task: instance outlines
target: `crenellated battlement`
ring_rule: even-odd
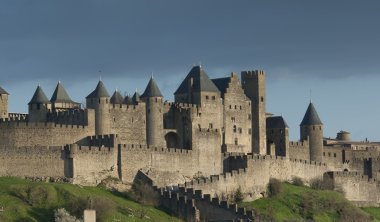
[[[308,147],[308,141],[290,141],[289,143],[289,147],[290,146],[293,148],[304,148]]]
[[[363,181],[372,183],[376,183],[378,181],[374,178],[369,178],[368,175],[364,175],[363,173],[359,172],[351,171],[353,172],[347,171],[331,171],[333,172],[328,172],[329,175],[333,177],[331,178],[355,178],[355,179]]]
[[[72,144],[65,147],[65,149],[69,152],[70,158],[74,158],[77,155],[85,154],[100,155],[113,155],[114,151],[113,147],[95,146],[80,146],[76,144]]]
[[[252,70],[250,71],[244,71],[240,72],[243,73],[241,74],[248,77],[252,77],[263,76],[265,75],[265,72],[262,70]]]
[[[85,125],[71,124],[63,124],[51,122],[25,122],[21,121],[11,122],[4,122],[0,120],[0,129],[6,129],[11,127],[16,128],[79,128],[86,129],[89,127]]]
[[[108,134],[110,135],[102,135],[88,136],[87,139],[87,144],[90,146],[94,146],[103,147],[101,146],[110,147],[115,147],[116,142],[117,144],[118,135],[112,134]]]
[[[110,109],[115,110],[128,111],[132,111],[145,109],[145,103],[140,103],[135,105],[121,104],[110,104]]]
[[[254,211],[243,208],[238,207],[237,204],[231,204],[217,197],[213,197],[209,194],[203,194],[202,190],[196,190],[192,188],[179,187],[178,190],[170,190],[163,188],[158,188],[154,187],[155,191],[159,192],[160,196],[163,201],[164,205],[170,203],[174,203],[178,206],[184,206],[188,205],[189,207],[196,208],[199,206],[198,208],[202,215],[207,215],[207,210],[209,207],[202,209],[203,205],[199,203],[202,203],[216,208],[219,210],[227,211],[233,214],[230,216],[235,218],[233,219],[254,219]]]
[[[182,149],[173,148],[155,147],[146,145],[136,144],[118,144],[119,148],[122,149],[131,151],[135,150],[138,151],[157,152],[169,154],[176,154],[187,155],[191,155],[193,151],[192,150]]]

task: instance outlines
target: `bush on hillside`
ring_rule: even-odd
[[[234,202],[237,203],[241,203],[243,201],[244,197],[242,191],[241,193],[241,189],[240,187],[235,191],[234,196]]]
[[[303,180],[299,177],[296,177],[296,176],[292,178],[292,184],[296,186],[304,186],[304,184]]]
[[[312,180],[311,179],[310,186],[312,189],[321,190],[334,190],[334,183],[332,179],[328,177],[323,178],[325,179],[316,178]]]
[[[282,184],[280,180],[273,178],[272,177],[269,181],[267,188],[267,192],[269,197],[271,198],[276,197],[281,193],[283,189],[282,188]]]
[[[154,190],[152,186],[141,181],[137,181],[133,184],[132,191],[131,195],[133,199],[134,199],[138,202],[144,205],[157,206],[158,206],[159,202],[159,194]]]
[[[54,211],[54,221],[57,222],[82,222],[82,220],[80,220],[75,217],[71,215],[63,208],[60,208]]]

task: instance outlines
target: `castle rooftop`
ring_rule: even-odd
[[[132,97],[132,102],[135,103],[136,103],[140,101],[140,95],[137,91],[136,89],[136,91]]]
[[[62,103],[73,103],[73,101],[72,100],[63,86],[59,81],[52,96],[50,100],[53,104],[55,102]]]
[[[142,98],[149,97],[163,97],[156,83],[153,78],[154,77],[151,77],[149,82],[144,92],[141,96]]]
[[[9,95],[10,94],[1,87],[0,88],[0,94],[5,94]]]
[[[28,104],[30,105],[31,104],[48,104],[51,102],[48,99],[40,86],[38,86],[31,100]]]
[[[207,74],[201,67],[202,66],[194,66],[190,71],[179,87],[175,92],[174,94],[185,94],[189,92],[215,92],[220,93],[219,89],[215,85],[209,78]]]
[[[323,125],[322,121],[321,121],[315,108],[312,102],[310,102],[310,103],[302,121],[300,125],[302,126],[311,125]]]
[[[116,90],[115,91],[112,96],[110,100],[111,103],[114,104],[123,104],[123,98],[119,92],[120,91]]]
[[[123,104],[132,105],[134,103],[132,99],[129,95],[126,95],[123,102],[125,103]]]
[[[282,116],[272,116],[267,118],[266,119],[266,124],[267,128],[274,128],[272,129],[279,128],[289,128],[288,124],[286,122]]]
[[[211,79],[211,80],[219,90],[222,94],[226,93],[230,80],[230,77],[227,77],[223,78]]]
[[[105,87],[103,82],[100,80],[97,85],[96,89],[87,96],[86,98],[97,98],[106,97],[110,97],[108,92]]]

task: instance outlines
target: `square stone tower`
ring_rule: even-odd
[[[265,73],[261,70],[256,70],[254,71],[243,71],[241,74],[242,84],[244,91],[247,96],[251,101],[252,116],[251,120],[252,126],[252,152],[255,153],[265,155],[266,153],[266,92]]]
[[[0,87],[0,119],[3,118],[8,118],[8,95],[9,95],[4,89]]]

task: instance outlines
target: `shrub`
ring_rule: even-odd
[[[272,177],[269,181],[267,189],[268,195],[268,196],[272,198],[278,196],[282,191],[282,184],[280,180],[273,178]]]
[[[153,188],[153,187],[148,184],[144,183],[140,181],[136,181],[133,185],[132,190],[132,198],[136,200],[138,202],[144,205],[157,206],[159,203],[159,195]]]
[[[296,186],[304,186],[304,184],[303,180],[299,177],[293,177],[292,180],[292,184]]]
[[[237,203],[241,203],[243,201],[244,197],[242,191],[241,193],[241,189],[240,187],[235,191],[234,196],[234,202]]]
[[[312,189],[321,190],[334,190],[334,183],[332,179],[328,177],[323,178],[325,179],[316,178],[312,180],[311,179],[310,186]]]
[[[57,222],[82,222],[82,220],[80,220],[73,216],[68,213],[64,208],[61,208],[54,211],[54,221]]]

